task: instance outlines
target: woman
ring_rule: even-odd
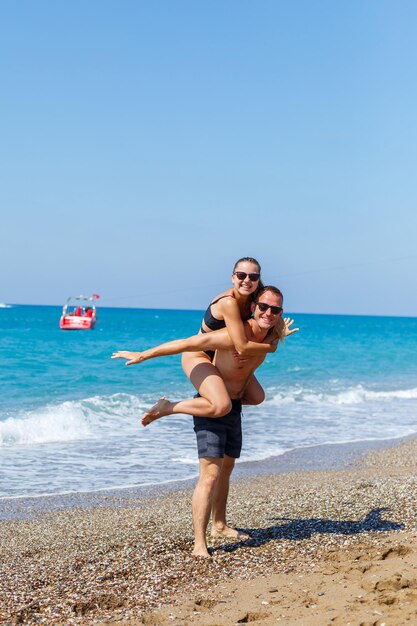
[[[260,279],[261,267],[256,259],[249,257],[243,257],[236,262],[232,274],[232,287],[212,300],[204,316],[200,333],[206,333],[226,327],[236,350],[236,359],[265,354],[276,351],[278,340],[271,343],[258,343],[247,340],[243,322],[251,317],[251,305],[258,290],[263,286]],[[213,362],[213,352],[187,352],[182,355],[183,370],[198,392],[198,397],[178,402],[172,402],[163,397],[143,416],[142,423],[146,424],[165,415],[181,413],[202,417],[220,417],[226,415],[231,409],[231,401],[223,380]],[[252,376],[246,388],[242,403],[254,405],[263,402],[265,394],[256,377]],[[143,360],[139,355],[137,360],[130,358],[129,365]],[[121,356],[129,353],[115,353]]]

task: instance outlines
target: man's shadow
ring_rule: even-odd
[[[323,533],[347,535],[353,535],[373,531],[384,532],[404,529],[404,524],[380,518],[381,514],[390,509],[384,508],[375,508],[370,511],[362,521],[350,521],[322,519],[305,519],[271,518],[276,521],[281,521],[286,523],[265,528],[240,528],[239,531],[250,535],[251,539],[214,548],[214,551],[219,550],[231,552],[241,547],[258,547],[274,540],[285,539],[296,541],[310,538],[315,533]]]

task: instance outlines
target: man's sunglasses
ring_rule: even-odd
[[[255,301],[255,303],[259,308],[261,312],[265,312],[269,309],[271,309],[271,313],[274,315],[279,315],[283,310],[284,309],[280,306],[273,306],[257,301]]]
[[[249,277],[250,281],[254,282],[260,279],[260,274],[258,273],[250,273],[248,274],[244,272],[238,271],[233,273],[239,280],[243,280],[247,277]]]

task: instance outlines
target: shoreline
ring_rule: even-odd
[[[312,469],[240,477],[231,484],[229,518],[236,527],[250,533],[251,539],[244,542],[210,540],[211,560],[192,558],[192,535],[189,487],[156,495],[129,497],[113,496],[98,506],[39,511],[30,518],[0,521],[0,623],[109,625],[115,622],[132,626],[178,624],[202,626],[219,626],[256,621],[266,626],[281,622],[287,626],[341,626],[363,624],[394,626],[413,623],[417,607],[417,438],[410,439],[366,453],[357,450],[356,465],[339,469]]]
[[[334,471],[354,468],[366,454],[373,451],[396,446],[417,438],[417,433],[396,438],[336,443],[328,443],[297,448],[285,452],[279,455],[260,460],[247,461],[241,460],[236,464],[232,477],[232,482],[272,474],[309,471]],[[28,519],[38,514],[75,508],[85,508],[105,506],[124,506],[137,499],[149,498],[186,489],[192,489],[198,477],[197,470],[194,477],[154,484],[120,487],[113,487],[97,490],[45,494],[26,496],[5,496],[0,498],[0,521],[18,519]]]

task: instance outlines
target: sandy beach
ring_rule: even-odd
[[[0,523],[0,622],[7,624],[189,624],[216,626],[246,623],[324,626],[329,625],[397,626],[417,623],[417,440],[412,441],[367,454],[354,469],[344,470],[292,472],[234,480],[230,494],[229,521],[250,533],[251,540],[241,543],[212,541],[212,559],[198,561],[191,556],[192,538],[189,488],[150,497],[108,496],[106,506],[37,512],[31,517],[3,519]]]

